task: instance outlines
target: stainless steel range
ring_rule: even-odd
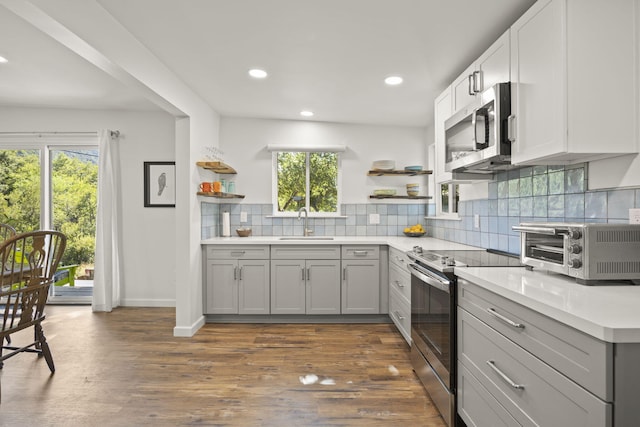
[[[411,357],[414,370],[422,382],[448,426],[464,425],[463,421],[456,417],[456,329],[457,281],[454,272],[454,268],[490,266],[494,267],[513,266],[522,266],[517,255],[510,255],[482,250],[425,251],[418,246],[406,253],[413,262],[408,265],[411,272],[411,334],[412,340]]]

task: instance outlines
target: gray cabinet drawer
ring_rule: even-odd
[[[410,261],[405,252],[399,250],[391,247],[389,249],[389,259],[390,263],[395,265],[405,270]]]
[[[481,384],[465,367],[463,364],[458,364],[458,371],[457,396],[458,413],[465,422],[468,427],[505,427],[522,426],[506,410]]]
[[[581,387],[463,309],[458,307],[458,349],[459,359],[501,405],[522,425],[577,427],[606,427],[612,425],[612,405],[601,400]]]
[[[340,245],[320,245],[316,246],[298,245],[273,245],[271,249],[271,259],[340,259]]]
[[[461,278],[458,281],[458,302],[460,306],[499,332],[604,400],[613,401],[613,346],[609,343],[605,343],[521,305],[500,296]],[[519,324],[518,328],[508,322]]]
[[[411,275],[409,271],[405,268],[399,267],[395,264],[390,264],[389,273],[389,288],[395,290],[409,303],[411,299]]]
[[[252,245],[240,246],[218,245],[206,245],[206,255],[207,259],[269,259],[269,245]]]
[[[342,245],[342,259],[379,259],[379,246],[362,246]]]
[[[406,301],[398,291],[392,288],[390,291],[389,308],[389,315],[392,320],[409,345],[411,345],[411,312],[410,303]]]

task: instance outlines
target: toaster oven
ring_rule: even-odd
[[[611,280],[627,280],[640,281],[640,224],[567,223],[523,223],[512,228],[521,234],[521,262],[528,266],[544,269],[576,278],[579,282],[587,284]]]

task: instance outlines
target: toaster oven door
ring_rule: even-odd
[[[569,240],[568,235],[565,230],[551,227],[523,226],[513,226],[513,229],[521,232],[521,262],[526,265],[551,271],[564,274],[568,274],[568,264],[569,260],[568,247]]]

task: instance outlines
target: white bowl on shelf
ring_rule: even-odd
[[[376,170],[387,171],[395,169],[395,161],[393,160],[377,160],[373,162],[372,169]]]

